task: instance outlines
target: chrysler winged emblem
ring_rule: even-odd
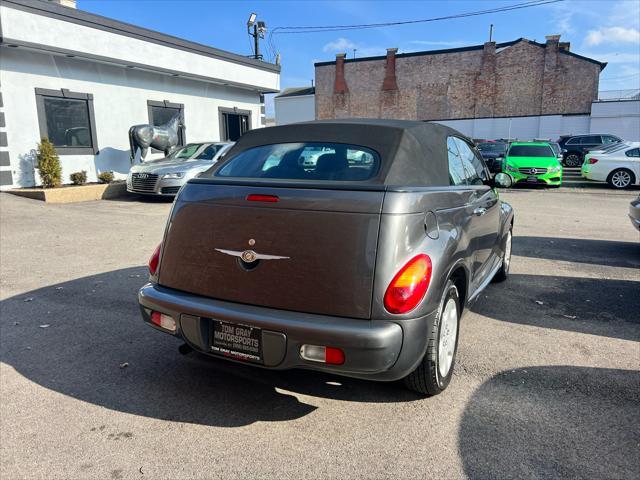
[[[288,259],[291,257],[256,253],[255,251],[251,250],[238,251],[216,248],[214,249],[218,252],[232,256],[238,257],[247,263],[251,263],[258,260],[277,260]]]

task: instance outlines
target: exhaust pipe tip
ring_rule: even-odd
[[[186,355],[194,351],[193,348],[188,345],[188,344],[185,343],[181,345],[178,348],[179,353],[183,355]]]

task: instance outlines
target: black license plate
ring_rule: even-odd
[[[263,363],[262,354],[262,337],[260,328],[237,324],[229,323],[213,319],[212,322],[213,326],[212,330],[211,349],[213,353],[229,357],[236,359],[258,363]]]

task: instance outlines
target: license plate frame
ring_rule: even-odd
[[[211,319],[210,338],[209,344],[211,353],[222,356],[252,363],[263,364],[263,360],[262,329],[258,327],[247,325],[228,322],[217,319]]]

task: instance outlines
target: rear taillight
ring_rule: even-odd
[[[151,311],[151,322],[156,325],[164,329],[172,332],[176,332],[176,323],[174,319],[169,315],[164,314],[156,311]]]
[[[310,361],[324,363],[334,365],[342,365],[346,359],[343,350],[334,347],[311,345],[306,344],[301,346],[300,353],[301,358]]]
[[[594,164],[598,162],[598,159],[594,158],[589,158],[588,163],[590,164]]]
[[[160,251],[161,245],[159,244],[154,251],[152,255],[149,260],[148,265],[149,271],[151,275],[155,275],[157,271],[159,263],[160,255]]]
[[[425,254],[420,254],[409,261],[405,265],[395,276],[387,288],[384,298],[384,305],[387,311],[394,314],[404,314],[414,309],[420,302],[423,298],[428,288],[430,282],[432,271],[432,263],[430,257]]]

